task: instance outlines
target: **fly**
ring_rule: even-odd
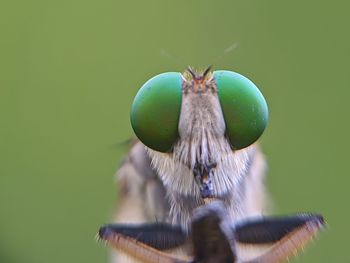
[[[131,125],[138,139],[133,143],[129,154],[122,163],[117,173],[119,192],[119,209],[115,219],[116,224],[104,226],[99,230],[99,237],[123,252],[115,255],[114,262],[125,262],[124,254],[130,255],[142,262],[200,262],[204,263],[245,262],[282,262],[295,253],[314,237],[324,224],[323,217],[314,214],[296,215],[276,218],[264,216],[265,206],[265,189],[264,184],[265,160],[257,141],[262,134],[268,122],[268,108],[264,96],[252,81],[238,73],[224,70],[212,71],[209,67],[200,73],[189,67],[184,73],[170,72],[160,74],[147,81],[136,94],[131,110]]]

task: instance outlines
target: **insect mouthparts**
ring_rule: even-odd
[[[209,165],[210,166],[200,164],[196,164],[193,170],[193,173],[196,181],[199,186],[201,195],[202,199],[211,198],[214,196],[214,191],[212,181],[212,168],[215,166]]]

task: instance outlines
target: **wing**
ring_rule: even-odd
[[[283,217],[263,217],[245,221],[235,227],[235,233],[239,255],[239,256],[243,262],[256,263],[274,263],[287,261],[290,257],[295,256],[298,252],[304,248],[306,244],[310,242],[325,225],[323,217],[321,215],[313,214],[302,214]]]
[[[129,256],[134,260],[138,260],[139,262],[148,263],[158,262],[163,263],[190,263],[190,258],[179,257],[166,253],[160,250],[173,249],[185,245],[188,236],[179,227],[175,227],[168,224],[158,223],[153,224],[128,225],[118,224],[112,224],[101,227],[98,234],[99,238],[119,251]]]

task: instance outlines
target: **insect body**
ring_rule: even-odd
[[[189,68],[184,74],[173,72],[160,74],[146,82],[135,97],[131,112],[131,124],[140,142],[136,142],[118,172],[118,178],[121,189],[120,208],[116,218],[117,222],[142,223],[140,230],[141,232],[146,223],[163,222],[175,227],[180,227],[187,239],[196,224],[193,220],[193,214],[196,209],[217,200],[225,214],[225,221],[233,224],[252,216],[261,216],[265,206],[263,181],[265,166],[264,159],[256,142],[265,129],[268,118],[267,104],[259,89],[249,80],[240,74],[228,71],[212,71],[208,68],[200,74]],[[213,212],[213,216],[221,219],[222,212]],[[101,239],[110,240],[111,235],[101,235]],[[135,237],[122,234],[128,240]],[[199,242],[195,241],[191,243],[195,248]],[[184,255],[191,255],[185,248]],[[103,230],[104,234],[113,232]],[[202,233],[197,231],[196,237]]]

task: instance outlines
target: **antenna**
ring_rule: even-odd
[[[168,57],[166,58],[170,59],[178,65],[176,66],[180,66],[182,68],[180,69],[186,68],[187,63],[185,63],[183,59],[178,56],[175,55],[166,50],[167,49],[162,48],[160,51],[160,55],[164,57]]]
[[[221,60],[228,54],[234,50],[239,46],[238,42],[235,42],[231,44],[231,45],[224,49],[223,53],[216,57],[216,58],[211,61],[213,61],[212,64],[219,64],[217,63]]]

